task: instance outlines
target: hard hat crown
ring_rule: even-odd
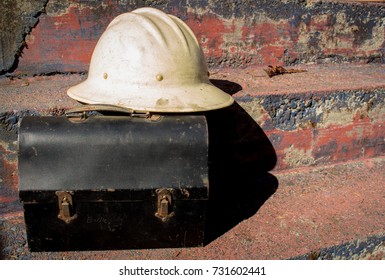
[[[69,89],[68,96],[85,103],[96,104],[98,103],[116,105],[142,111],[163,112],[191,112],[211,110],[228,106],[233,103],[233,98],[211,84],[209,80],[207,67],[202,50],[195,36],[189,27],[182,21],[176,17],[164,13],[154,8],[141,8],[131,12],[120,15],[111,22],[97,43],[92,56],[87,80]]]

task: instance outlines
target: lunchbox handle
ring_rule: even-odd
[[[86,104],[88,105],[84,105],[72,108],[65,111],[65,115],[68,119],[76,121],[80,121],[84,120],[88,117],[86,113],[88,112],[95,111],[107,111],[111,112],[127,114],[131,116],[132,117],[137,117],[150,118],[154,117],[149,112],[141,111],[136,111],[130,108],[123,107],[114,105],[102,104]]]

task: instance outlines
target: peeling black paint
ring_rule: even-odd
[[[330,162],[330,156],[333,155],[337,154],[338,146],[339,146],[336,140],[332,140],[325,145],[320,146],[315,152],[314,150],[314,156],[315,158],[325,162]]]
[[[328,248],[324,248],[317,250],[311,252],[291,259],[293,260],[325,260],[342,259],[351,260],[364,259],[367,257],[376,256],[377,252],[379,253],[379,257],[384,257],[385,240],[385,236],[381,235],[377,236],[371,236],[363,239],[359,239],[352,242],[349,242]]]
[[[307,1],[280,1],[264,0],[262,1],[221,1],[219,5],[213,5],[206,1],[197,1],[200,3],[205,3],[205,7],[221,17],[229,19],[234,18],[245,18],[252,21],[261,16],[265,16],[275,21],[288,20],[291,26],[296,29],[303,23],[307,26],[311,25],[311,20],[314,16],[321,15],[326,15],[330,16],[329,25],[332,29],[336,23],[336,15],[341,13],[345,15],[347,25],[351,28],[355,27],[354,36],[354,47],[362,47],[366,41],[373,38],[373,27],[377,25],[385,16],[385,6],[371,5],[334,3],[326,2],[318,2],[308,6]],[[286,65],[294,65],[299,63],[316,62],[352,62],[356,61],[377,62],[384,62],[385,52],[383,49],[377,54],[366,57],[342,55],[340,54],[325,54],[323,45],[319,43],[320,31],[309,35],[308,50],[299,50],[298,58],[285,58]],[[293,42],[297,41],[298,35],[298,30],[289,30],[290,35]],[[216,61],[210,61],[210,65],[221,65],[224,61],[218,60]],[[244,65],[245,61],[236,61],[233,66]],[[248,63],[255,62],[252,58]],[[297,51],[295,48],[291,51]]]
[[[312,98],[312,95],[306,96],[306,99],[303,99],[298,96],[282,96],[273,95],[263,98],[262,105],[267,112],[270,116],[275,127],[282,130],[295,130],[301,121],[301,123],[309,122],[316,123],[320,122],[321,115],[317,115],[317,108],[320,106],[316,100]]]
[[[0,113],[0,125],[2,129],[8,131],[17,132],[18,124],[20,119],[26,116],[38,116],[39,114],[37,111],[25,110],[18,112],[6,112]]]
[[[264,97],[260,97],[253,99],[262,105],[269,115],[275,128],[286,131],[295,130],[302,127],[309,127],[309,125],[315,127],[323,122],[326,115],[332,111],[340,112],[344,110],[347,112],[352,112],[357,109],[365,107],[368,113],[376,106],[385,106],[385,89],[379,89],[370,91],[342,91],[319,96],[314,95],[310,93],[303,95],[294,94],[286,95],[272,95]],[[241,102],[247,102],[247,98],[242,98]]]
[[[61,116],[65,114],[65,109],[61,108],[53,107],[55,108],[51,108],[46,112],[39,112],[35,110],[28,110],[16,111],[4,112],[0,113],[0,126],[2,130],[13,132],[17,133],[18,128],[18,124],[23,117],[28,116],[38,116],[42,115],[51,116]]]
[[[298,27],[301,21],[309,25],[312,15],[332,15],[341,12],[346,13],[347,18],[347,22],[352,22],[359,23],[370,18],[374,20],[381,18],[385,15],[385,6],[370,5],[323,2],[319,2],[308,5],[306,0],[293,0],[284,2],[279,0],[262,0],[258,1],[246,0],[242,0],[234,1],[230,0],[220,1],[211,1],[204,0],[200,1],[190,1],[190,6],[194,6],[212,11],[222,17],[230,19],[234,17],[252,17],[259,14],[263,14],[272,19],[278,21],[284,19],[289,20],[293,27]],[[186,1],[176,1],[178,6],[183,7]]]
[[[357,46],[364,44],[362,43],[369,39],[372,39],[373,33],[373,29],[377,24],[377,22],[373,20],[369,20],[368,22],[364,23],[360,22],[356,19],[354,24],[360,27],[354,33],[354,44]]]

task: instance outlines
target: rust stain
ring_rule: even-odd
[[[17,173],[17,152],[15,147],[11,147],[12,144],[0,140],[0,155],[1,165],[0,174],[1,184],[6,188],[0,188],[1,191],[0,196],[6,195],[13,197],[17,197],[18,178]]]
[[[223,3],[219,5],[211,1],[206,6],[202,6],[202,1],[184,6],[176,2],[167,4],[163,0],[149,3],[180,17],[191,27],[203,49],[209,66],[225,66],[238,67],[248,65],[288,65],[311,62],[362,61],[375,61],[384,59],[383,47],[385,43],[385,19],[381,11],[366,6],[360,13],[346,5],[336,6],[329,4],[320,4],[316,7],[311,5],[303,8],[300,4],[288,3],[274,3],[273,9],[266,3],[250,3],[258,11],[251,13],[251,8],[238,3]],[[46,14],[40,16],[38,25],[27,38],[27,48],[18,66],[21,72],[78,72],[87,71],[93,48],[108,24],[115,16],[140,6],[140,1],[131,1],[111,3],[107,1],[83,2],[68,1],[49,1]]]
[[[46,15],[41,15],[39,24],[36,28],[26,39],[28,47],[25,51],[25,55],[20,60],[20,66],[21,70],[31,71],[40,62],[44,61],[40,71],[49,73],[58,71],[63,72],[82,72],[87,71],[93,50],[101,34],[109,22],[109,18],[103,17],[98,19],[98,14],[94,13],[94,8],[86,7],[80,9],[75,5],[70,5],[69,7],[54,16]]]
[[[229,66],[236,67],[248,65],[289,65],[312,62],[371,61],[384,62],[385,28],[384,10],[370,5],[357,7],[350,4],[317,3],[317,5],[308,5],[302,2],[288,1],[279,2],[253,1],[248,3],[236,2],[197,1],[186,5],[177,1],[99,1],[51,0],[46,7],[46,14],[39,15],[39,23],[27,38],[23,56],[20,60],[18,71],[33,73],[87,71],[92,51],[98,39],[110,21],[117,15],[145,5],[156,7],[182,18],[193,30],[202,46],[210,66]]]
[[[194,32],[204,52],[207,57],[217,58],[223,56],[223,49],[217,47],[222,45],[224,41],[223,35],[226,31],[225,23],[217,18],[211,17],[206,17],[194,16],[190,14],[186,21],[186,23]],[[208,26],[210,26],[210,32],[208,35],[206,28]],[[209,61],[210,64],[210,58]]]

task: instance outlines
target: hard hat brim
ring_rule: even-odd
[[[129,85],[123,90],[119,89],[104,88],[104,86],[87,80],[68,89],[67,93],[70,97],[83,103],[92,104],[106,104],[115,105],[132,109],[136,111],[167,113],[177,113],[200,112],[218,109],[230,106],[235,100],[228,94],[213,85],[209,82],[190,85],[186,85],[182,87],[168,87],[151,88]],[[150,100],[147,96],[151,96]]]

